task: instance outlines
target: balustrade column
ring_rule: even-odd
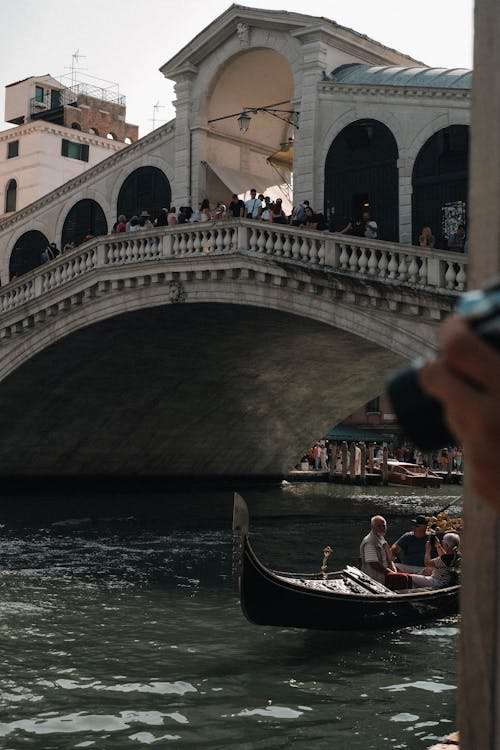
[[[241,250],[248,251],[250,248],[250,244],[249,240],[250,234],[250,228],[246,225],[240,224],[238,225],[237,242],[237,250]]]

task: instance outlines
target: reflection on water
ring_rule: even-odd
[[[225,493],[119,501],[113,506],[98,500],[67,517],[67,507],[52,507],[47,521],[40,512],[31,525],[22,520],[26,510],[2,519],[0,633],[0,747],[13,748],[129,748],[141,746],[230,749],[319,748],[381,749],[424,748],[455,728],[457,618],[389,633],[339,633],[255,627],[244,620],[231,572],[231,495]],[[331,566],[357,560],[359,542],[373,513],[382,511],[389,521],[389,540],[397,538],[415,512],[432,512],[452,501],[451,511],[459,514],[460,496],[448,488],[412,492],[390,488],[347,488],[336,485],[288,485],[278,489],[244,492],[251,511],[254,546],[264,561],[278,568],[319,569],[325,542],[335,548]]]

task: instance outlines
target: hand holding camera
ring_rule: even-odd
[[[388,386],[394,408],[407,434],[422,448],[427,449],[459,443],[464,447],[465,470],[469,472],[473,496],[487,503],[500,513],[500,463],[498,459],[498,446],[500,442],[500,281],[486,289],[464,294],[458,308],[459,315],[451,316],[441,328],[441,349],[437,357],[421,366],[416,365],[397,374]],[[413,384],[415,390],[410,392],[403,387],[406,378],[406,384]]]
[[[463,294],[456,311],[464,317],[454,316],[447,321],[441,331],[441,350],[436,358],[425,363],[418,361],[396,373],[388,382],[388,391],[396,414],[407,435],[422,449],[434,449],[465,442],[466,433],[472,426],[465,415],[470,409],[470,397],[493,388],[493,393],[500,397],[500,281],[484,289]],[[443,412],[443,405],[446,410],[446,418]]]

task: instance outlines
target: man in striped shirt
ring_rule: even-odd
[[[361,570],[374,579],[384,584],[386,580],[386,574],[396,572],[396,568],[392,560],[392,555],[389,544],[385,539],[385,534],[387,531],[387,521],[381,516],[377,515],[371,518],[371,532],[363,538],[360,546]]]

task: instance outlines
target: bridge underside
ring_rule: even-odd
[[[0,384],[0,476],[48,476],[274,476],[289,471],[309,445],[341,419],[382,390],[386,373],[404,363],[398,356],[366,340],[310,320],[268,309],[222,304],[180,304],[132,312],[90,326],[64,338],[28,361]]]

